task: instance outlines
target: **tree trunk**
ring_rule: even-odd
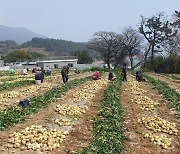
[[[145,66],[145,62],[146,64],[148,54],[151,48],[151,44],[150,44],[147,51],[145,52],[144,57],[144,68]]]
[[[131,56],[129,57],[130,61],[131,69],[133,69],[133,57]]]
[[[154,45],[152,45],[151,54],[151,63],[153,61],[154,57]]]
[[[109,61],[107,64],[109,70],[110,69],[111,69]]]

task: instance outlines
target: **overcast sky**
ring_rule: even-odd
[[[163,12],[170,17],[173,13],[176,10],[180,11],[180,0],[0,0],[0,24],[3,25],[15,27],[21,27],[26,28],[35,32],[46,36],[50,38],[69,40],[77,42],[85,42],[89,40],[95,32],[102,31],[112,31],[118,33],[120,33],[123,27],[131,26],[137,29],[137,26],[140,20],[140,15],[147,17],[149,17],[159,12]]]

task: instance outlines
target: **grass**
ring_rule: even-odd
[[[89,154],[93,153],[106,154],[117,154],[115,153],[121,154],[125,148],[123,143],[126,138],[123,133],[124,133],[123,122],[123,110],[120,101],[121,82],[122,82],[121,78],[120,71],[115,72],[117,79],[114,81],[112,83],[104,92],[104,96],[101,102],[102,102],[102,107],[98,114],[94,119],[94,139],[91,145],[83,150],[83,152],[77,152],[75,153]]]

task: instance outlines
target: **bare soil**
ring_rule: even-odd
[[[171,122],[175,122],[179,131],[179,121],[176,117],[176,111],[173,109],[169,109],[168,106],[169,103],[165,101],[161,95],[151,86],[147,83],[146,82],[142,82],[140,88],[149,91],[141,95],[143,96],[147,96],[154,100],[155,101],[157,101],[161,104],[158,106],[156,106],[156,108],[153,112],[141,110],[139,105],[131,102],[130,99],[136,96],[136,95],[131,93],[131,91],[129,91],[131,87],[127,84],[129,82],[124,82],[122,86],[122,89],[121,100],[124,110],[124,125],[127,129],[126,134],[130,140],[125,142],[125,143],[127,150],[125,154],[173,154],[179,154],[180,152],[180,138],[179,134],[176,136],[171,135],[172,141],[172,146],[168,149],[163,149],[147,139],[143,137],[143,133],[144,133],[148,132],[147,128],[142,124],[138,123],[138,119],[142,118],[144,116],[157,116],[167,120]],[[129,81],[132,80],[132,76],[129,76],[128,79]]]

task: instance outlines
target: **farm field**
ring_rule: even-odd
[[[177,92],[180,93],[180,80],[176,80],[179,78],[175,79],[172,79],[171,76],[158,74],[154,73],[145,73],[148,75],[152,77],[165,82],[168,83],[169,87],[173,89]]]
[[[127,150],[125,153],[128,154],[142,154],[147,153],[158,154],[162,153],[167,154],[173,153],[174,154],[179,153],[180,142],[179,133],[179,120],[177,117],[178,112],[174,108],[172,109],[168,108],[168,101],[164,99],[152,85],[150,85],[146,82],[140,82],[135,81],[135,77],[130,75],[127,83],[123,83],[121,99],[124,108],[125,114],[124,126],[127,128],[126,135],[128,136],[129,140],[125,142]]]
[[[15,88],[0,93],[0,98],[6,100],[0,103],[1,114],[0,115],[1,132],[0,141],[0,153],[5,154],[12,154],[14,153],[21,154],[25,153],[30,154],[55,154],[60,153],[64,154],[71,153],[109,153],[142,154],[148,153],[157,154],[163,153],[166,154],[178,154],[180,145],[179,122],[180,122],[178,117],[179,111],[178,107],[174,108],[174,96],[172,100],[168,99],[158,92],[158,89],[149,82],[149,77],[147,82],[139,82],[135,81],[135,77],[129,73],[127,82],[122,82],[122,78],[120,71],[116,71],[117,80],[111,82],[107,80],[108,72],[102,73],[102,79],[94,81],[91,78],[92,72],[87,72],[79,74],[71,74],[69,83],[63,84],[62,83],[59,73],[45,78],[45,82],[39,86],[31,85]],[[171,78],[156,74],[146,73],[155,80],[161,80],[169,84],[174,83]],[[15,107],[21,99],[30,99],[33,105],[23,109]],[[174,86],[178,87],[178,81]],[[180,97],[177,94],[177,99]]]
[[[101,86],[106,86],[108,83],[108,81],[103,79],[96,82],[97,81],[89,81],[81,86],[76,88],[71,91],[70,91],[60,99],[50,105],[44,110],[35,115],[30,116],[27,121],[23,124],[17,125],[9,130],[12,131],[12,132],[16,130],[23,130],[23,128],[30,127],[33,125],[39,125],[48,127],[50,129],[56,128],[64,130],[66,130],[64,136],[68,135],[68,131],[71,130],[72,125],[73,125],[77,123],[82,122],[78,120],[80,115],[82,114],[86,111],[89,105],[87,104],[91,104],[91,99],[93,99],[94,98],[96,93],[103,87]],[[2,133],[2,139],[4,135],[4,139],[8,142],[7,140],[7,136],[10,132],[8,131]],[[14,150],[15,150],[15,153],[22,153],[16,149],[13,149],[12,150],[12,151],[10,149],[10,153]],[[64,112],[59,114],[57,113],[61,111],[65,111]],[[57,106],[60,102],[62,106]],[[51,150],[44,147],[45,149],[43,150]],[[69,108],[72,110],[69,114]],[[82,95],[81,95],[80,91],[83,91]],[[31,149],[30,151],[29,149],[29,153],[32,153]],[[62,128],[57,125],[62,125]],[[64,106],[64,109],[60,108]],[[68,117],[66,117],[66,114],[68,114]],[[66,121],[62,121],[60,120],[68,120]],[[68,100],[66,101],[64,103],[64,100]],[[68,111],[66,113],[65,110],[66,110]],[[4,153],[6,152],[8,151],[4,151]]]
[[[8,107],[11,106],[16,105],[18,104],[20,100],[29,99],[33,97],[34,96],[40,95],[46,91],[62,83],[62,78],[61,80],[60,74],[53,74],[55,75],[45,77],[45,81],[40,85],[35,85],[33,84],[34,82],[34,75],[30,75],[33,76],[33,77],[30,78],[32,82],[31,81],[31,85],[27,86],[22,85],[21,87],[18,87],[11,90],[4,90],[4,91],[0,93],[0,109],[3,109],[8,106]],[[90,73],[78,74],[76,74],[70,73],[70,80],[72,80],[74,77],[72,77],[71,76],[75,76],[76,77],[75,78],[80,77],[84,77],[90,75]],[[18,79],[15,79],[15,83],[16,81]],[[24,78],[28,78],[26,77],[25,77]],[[26,79],[22,79],[24,80]]]

